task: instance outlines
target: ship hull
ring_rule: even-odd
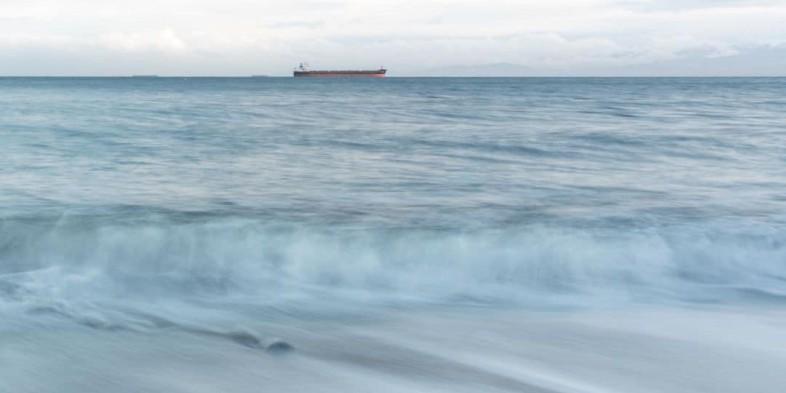
[[[306,77],[329,78],[384,78],[386,74],[386,70],[382,69],[383,70],[364,71],[366,70],[356,71],[293,71],[293,77]]]

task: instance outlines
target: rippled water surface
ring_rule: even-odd
[[[0,372],[0,392],[53,391],[54,381],[76,392],[87,389],[64,374],[43,385],[32,384],[50,353],[93,355],[125,340],[159,340],[175,354],[186,356],[201,345],[267,349],[298,353],[278,362],[296,362],[297,356],[334,365],[338,361],[333,341],[319,340],[328,324],[340,330],[367,318],[387,320],[389,313],[458,313],[455,331],[464,333],[487,313],[510,312],[520,316],[543,312],[600,313],[591,310],[665,308],[676,314],[695,307],[765,307],[777,326],[786,291],[786,79],[780,78],[433,78],[389,78],[385,80],[253,78],[0,78],[0,341],[10,345],[0,360],[18,365],[11,374]],[[390,344],[414,336],[396,333],[393,322],[377,322],[384,342],[357,347],[382,354],[378,364],[421,364],[408,371],[382,368],[368,375],[352,367],[328,375],[351,373],[357,386],[313,380],[314,385],[290,385],[302,374],[277,374],[276,389],[313,391],[314,386],[350,392],[372,380],[392,392],[465,386],[458,374],[489,389],[516,391],[541,388],[556,391],[628,391],[641,385],[579,383],[546,373],[535,377],[489,364],[523,364],[493,352],[494,362],[466,369],[434,364]],[[86,366],[103,391],[198,391],[186,378],[202,371],[191,362],[170,361],[182,369],[136,386],[128,374]],[[263,374],[237,379],[231,391],[252,391]],[[431,351],[409,341],[430,357],[453,345],[448,336]],[[217,391],[232,374],[212,376],[205,391]],[[749,374],[765,392],[776,385],[771,377]],[[501,348],[519,329],[492,332]],[[422,386],[413,375],[431,367],[433,380]],[[718,387],[675,383],[688,392]],[[241,358],[228,355],[210,362],[227,365]],[[786,354],[773,354],[773,376]],[[565,359],[542,348],[545,358]],[[713,378],[692,373],[694,382]],[[737,369],[734,362],[717,366]]]

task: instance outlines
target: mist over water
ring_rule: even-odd
[[[460,375],[491,390],[530,391],[631,391],[624,372],[595,383],[542,373],[511,371],[504,344],[523,332],[543,345],[538,359],[565,362],[557,344],[566,338],[539,332],[564,329],[604,348],[614,348],[551,319],[530,317],[543,312],[591,313],[654,308],[671,310],[665,319],[687,321],[695,317],[688,310],[705,307],[769,310],[740,320],[723,313],[719,319],[743,324],[783,310],[786,288],[786,78],[624,79],[391,78],[384,80],[302,80],[271,78],[105,78],[9,78],[0,81],[0,336],[10,349],[0,359],[18,367],[0,376],[0,391],[54,391],[47,383],[31,387],[49,347],[90,358],[129,340],[140,353],[116,356],[113,365],[166,346],[177,357],[200,348],[227,358],[211,358],[217,365],[238,363],[247,349],[294,350],[296,356],[264,361],[279,390],[356,390],[370,380],[391,391],[423,389],[411,376],[429,368],[436,388],[448,380],[462,386]],[[342,332],[370,319],[389,320],[363,332],[357,352],[381,351],[375,378],[349,364],[355,386],[326,383],[314,375],[294,389],[278,367],[307,367],[313,360],[342,365],[361,354],[338,356],[344,332],[323,340],[325,325]],[[196,391],[193,384],[171,382],[201,372],[195,364],[138,385],[106,377],[123,372],[88,361],[95,385],[116,391]],[[484,364],[436,365],[432,357],[457,357],[444,351],[486,317],[506,322],[491,329]],[[424,332],[398,333],[421,325],[448,326],[441,336],[403,343]],[[659,387],[702,392],[713,379],[696,373],[691,382]],[[251,391],[263,375],[250,374],[230,391]],[[775,387],[772,376],[747,373],[763,391]],[[779,374],[780,351],[758,372]],[[75,392],[86,389],[63,374],[53,378]],[[458,310],[458,320],[447,322],[433,316]],[[695,354],[696,348],[678,347],[672,353]],[[645,368],[662,381],[663,368]],[[765,338],[757,326],[739,328]],[[412,371],[397,368],[415,359]],[[413,356],[411,345],[430,357]]]

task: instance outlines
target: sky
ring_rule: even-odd
[[[0,0],[0,75],[96,75],[101,76],[143,74],[174,75],[287,75],[300,62],[308,62],[312,68],[388,68],[390,76],[434,75],[786,75],[786,0],[313,0]]]

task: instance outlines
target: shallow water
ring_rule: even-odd
[[[786,271],[786,78],[569,78],[535,79],[390,78],[383,80],[298,80],[286,78],[0,78],[0,321],[1,363],[0,392],[81,391],[197,391],[207,363],[215,369],[205,390],[254,391],[265,378],[276,380],[273,390],[356,390],[372,382],[390,391],[451,391],[466,383],[474,389],[584,391],[663,391],[658,381],[668,371],[690,391],[748,386],[754,391],[776,391],[778,371],[786,368],[782,352],[760,348],[774,345],[778,334],[756,336],[757,323],[739,325],[744,344],[756,347],[766,373],[742,368],[741,385],[722,383],[700,369],[662,370],[657,362],[687,359],[745,364],[725,343],[691,343],[702,335],[689,327],[733,317],[744,310],[753,321],[783,326]],[[515,333],[531,323],[551,323],[549,318],[596,320],[607,313],[623,319],[633,314],[685,322],[684,345],[654,360],[645,344],[659,333],[637,325],[624,334],[637,335],[629,362],[587,360],[575,366],[591,371],[573,381],[559,371],[558,352],[567,358],[585,342],[593,352],[615,338],[613,330],[596,336],[560,319],[553,329],[570,333],[547,342],[549,361],[539,367],[556,376],[543,384],[518,371],[478,368],[473,349],[446,354],[448,348],[467,340],[479,345],[466,329],[490,329],[506,320],[511,329],[499,328],[484,361],[510,367],[538,360],[535,332]],[[410,342],[423,324],[439,326],[440,334],[413,354],[390,341]],[[276,370],[294,366],[283,374],[236,375],[248,355]],[[41,369],[62,367],[71,356],[81,358],[84,373],[48,377]],[[356,326],[386,337],[354,345]],[[157,356],[174,374],[137,365]],[[313,363],[335,367],[305,382]],[[460,368],[434,359],[465,357]],[[642,372],[645,383],[628,385],[624,379]],[[609,374],[606,385],[589,377],[592,373]],[[274,351],[276,343],[293,345],[294,350]],[[380,366],[369,370],[356,364],[369,361]]]

